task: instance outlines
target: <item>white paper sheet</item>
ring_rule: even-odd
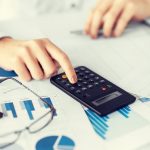
[[[101,142],[92,129],[90,124],[80,104],[64,93],[60,91],[49,83],[49,79],[45,81],[35,81],[25,84],[30,88],[43,97],[50,97],[54,107],[56,108],[56,115],[53,120],[51,124],[50,124],[45,128],[39,132],[35,134],[30,134],[26,131],[23,133],[17,143],[8,149],[17,149],[17,146],[21,146],[22,149],[26,149],[37,150],[36,145],[40,139],[44,138],[44,137],[57,135],[59,139],[59,137],[65,136],[74,142],[73,149],[81,150],[85,149],[89,150],[95,147],[99,148],[103,147]],[[38,98],[29,92],[24,90],[22,87],[10,80],[0,84],[1,93],[0,95],[1,99],[0,103],[3,108],[5,107],[5,112],[7,113],[4,118],[0,120],[0,135],[26,127],[48,111],[48,110],[40,105]],[[22,101],[32,100],[33,105],[35,110],[31,112],[34,118],[33,120],[29,119],[27,112],[27,108],[26,110],[22,105]],[[12,102],[14,106],[17,116],[15,119],[12,115],[12,109],[8,109],[6,105],[4,104]],[[0,137],[0,145],[5,141],[5,137]],[[52,147],[55,145],[48,145]],[[42,123],[41,121],[38,126]],[[58,144],[56,142],[55,146]]]

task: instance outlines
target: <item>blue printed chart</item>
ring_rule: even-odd
[[[150,98],[145,97],[141,97],[139,100],[144,104],[149,107],[150,107]]]
[[[29,120],[34,120],[34,117],[33,112],[36,112],[37,109],[36,109],[34,104],[36,100],[26,99],[22,100],[17,102],[19,103],[18,105],[20,106],[21,110],[25,112],[26,115]],[[1,107],[5,117],[9,116],[10,114],[11,116],[11,117],[15,119],[19,117],[19,111],[17,111],[17,107],[15,107],[15,100],[12,102],[6,102],[1,104]],[[40,107],[46,110],[49,109],[47,104],[42,102],[41,100],[38,100],[39,107]],[[51,100],[50,97],[42,97],[42,99],[46,101],[48,104],[53,105]]]
[[[18,75],[13,71],[7,71],[1,68],[0,69],[0,76],[3,77],[16,77]]]
[[[85,107],[85,111],[95,131],[99,136],[101,139],[106,140],[112,140],[119,137],[123,136],[134,131],[142,128],[148,125],[149,123],[149,121],[144,118],[134,111],[128,106],[125,107],[107,116],[101,117],[92,111],[86,108]]]
[[[75,147],[75,142],[70,138],[66,136],[47,136],[49,137],[45,137],[39,140],[36,145],[36,150],[73,150]]]
[[[11,112],[13,117],[16,118],[17,118],[17,115],[13,102],[7,102],[3,104],[1,104],[1,105],[3,112],[5,115],[6,116],[8,116],[8,112]]]

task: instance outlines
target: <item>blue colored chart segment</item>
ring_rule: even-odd
[[[75,145],[74,141],[70,138],[66,136],[59,136],[61,137],[57,136],[50,136],[43,138],[38,141],[36,145],[36,150],[74,150],[75,146]]]
[[[85,111],[91,123],[92,124],[95,131],[102,139],[106,139],[106,134],[108,130],[109,126],[107,123],[109,118],[108,116],[101,117],[94,112],[88,109],[86,110]]]
[[[51,101],[50,97],[42,97],[42,99],[50,105],[53,106],[52,99]],[[48,109],[49,107],[46,103],[42,102],[39,98],[39,102],[40,106],[45,108]],[[57,112],[56,111],[54,115],[57,116]]]
[[[1,105],[4,115],[6,116],[8,115],[7,111],[8,113],[10,111],[12,114],[13,118],[17,118],[17,114],[13,103],[11,102],[7,102],[9,103],[5,103]]]
[[[32,112],[33,111],[35,111],[35,109],[33,105],[32,100],[26,100],[21,102],[22,108],[26,110],[29,118],[31,120],[35,119],[34,118]]]
[[[7,71],[1,68],[0,69],[0,76],[3,77],[16,77],[18,75],[13,71]]]
[[[139,114],[131,109],[129,106],[126,106],[113,113],[106,116],[102,117],[98,115],[92,111],[86,108],[85,107],[85,111],[93,127],[93,128],[97,134],[98,134],[101,139],[105,140],[109,140],[117,138],[121,136],[123,136],[131,132],[147,126],[148,124],[149,126],[149,122]]]
[[[34,117],[33,112],[36,112],[37,108],[36,109],[34,102],[36,101],[34,100],[27,99],[23,101],[19,101],[19,104],[22,110],[26,112],[27,116],[29,119],[30,120],[34,120]],[[19,112],[15,106],[16,105],[12,102],[6,102],[2,104],[0,104],[0,106],[2,109],[2,111],[5,117],[9,116],[8,115],[10,116],[10,114],[7,114],[10,112],[11,113],[11,117],[16,118],[20,117],[19,116]],[[39,105],[43,110],[45,109],[49,109],[48,105],[44,103],[40,100],[39,101]],[[48,104],[53,105],[51,100],[50,97],[45,97],[43,98],[42,96],[42,99],[46,101]],[[57,116],[57,114],[54,115]]]
[[[50,97],[42,97],[42,99],[50,105],[53,105],[51,100]],[[42,107],[49,108],[48,105],[40,100],[39,101],[39,102],[41,106]]]

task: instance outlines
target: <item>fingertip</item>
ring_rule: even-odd
[[[122,32],[116,29],[113,33],[114,38],[115,37],[119,37],[122,33]]]
[[[32,80],[32,77],[29,75],[25,76],[19,76],[20,79],[24,81],[28,82]]]
[[[89,30],[88,29],[84,29],[84,32],[87,36],[89,34]]]
[[[70,78],[70,82],[73,84],[75,84],[77,81],[77,77],[76,73]]]
[[[89,34],[89,25],[87,24],[86,23],[83,30],[85,34]]]
[[[107,38],[111,37],[110,36],[110,34],[108,33],[104,33],[104,37]]]
[[[92,40],[93,39],[97,39],[97,35],[91,35]]]

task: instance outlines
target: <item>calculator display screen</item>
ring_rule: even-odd
[[[95,106],[98,106],[105,103],[110,101],[122,95],[123,94],[118,91],[116,91],[114,92],[109,94],[96,100],[92,102]]]

